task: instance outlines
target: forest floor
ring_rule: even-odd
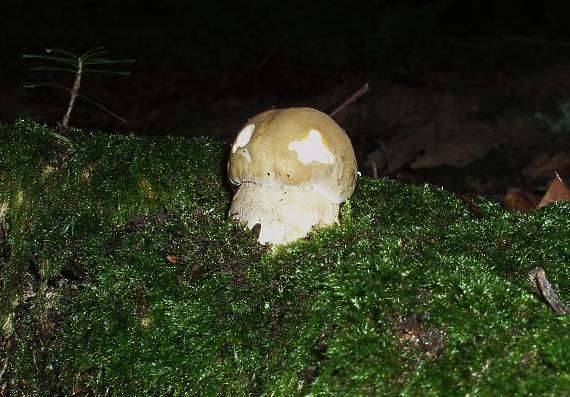
[[[336,28],[326,40],[302,31],[285,33],[267,22],[268,35],[256,36],[256,26],[243,25],[238,9],[228,9],[224,27],[212,14],[194,15],[193,29],[187,29],[189,14],[177,13],[175,4],[164,8],[173,14],[158,19],[143,9],[130,15],[128,30],[114,7],[86,11],[75,19],[56,24],[63,16],[51,8],[46,16],[39,11],[19,9],[14,2],[12,14],[25,13],[26,29],[22,29],[20,18],[9,19],[0,31],[8,39],[0,45],[6,78],[0,79],[0,123],[26,117],[55,126],[61,119],[68,103],[68,92],[51,88],[23,89],[22,83],[45,82],[70,87],[73,81],[72,74],[34,72],[29,69],[43,64],[22,58],[22,54],[37,54],[50,47],[80,52],[101,45],[109,49],[111,59],[135,58],[137,63],[117,66],[133,73],[130,77],[99,75],[83,76],[81,92],[128,120],[124,123],[79,97],[69,124],[80,129],[149,135],[212,136],[230,143],[248,117],[272,107],[309,106],[329,113],[367,82],[371,90],[335,117],[352,139],[362,174],[384,176],[412,183],[430,182],[460,194],[485,196],[522,210],[533,207],[547,189],[556,172],[567,181],[570,176],[570,62],[563,47],[525,40],[506,40],[500,36],[460,38],[439,35],[436,29],[412,30],[417,22],[434,18],[428,9],[402,10],[406,24],[401,31],[355,31],[351,37]],[[362,38],[370,39],[375,33],[379,43],[360,43]],[[385,22],[400,15],[395,8]],[[340,18],[333,9],[329,18]],[[392,38],[392,47],[381,40]],[[241,30],[235,38],[227,33]],[[294,19],[294,10],[285,16]],[[325,34],[327,25],[318,26]],[[46,18],[53,22],[46,27]]]
[[[563,179],[570,177],[570,111],[563,95],[570,90],[570,63],[560,63],[541,70],[520,76],[490,75],[465,76],[446,74],[432,76],[428,85],[413,87],[372,77],[366,80],[371,90],[334,117],[352,138],[362,174],[388,176],[399,180],[418,183],[431,182],[461,194],[486,196],[523,210],[536,204],[557,171]],[[127,113],[128,123],[120,123],[87,102],[78,102],[70,123],[81,128],[140,133],[150,135],[213,136],[229,143],[245,121],[254,114],[272,106],[310,106],[329,112],[360,87],[365,81],[354,78],[342,79],[335,85],[316,96],[299,101],[283,99],[270,95],[259,98],[224,97],[207,104],[198,104],[195,95],[187,94],[184,86],[168,82],[183,80],[183,75],[167,80],[137,75],[128,81],[134,97],[124,101],[113,97],[113,92],[103,85],[89,94],[117,112]],[[50,89],[6,91],[0,99],[5,122],[24,115],[55,125],[65,109],[66,95]]]

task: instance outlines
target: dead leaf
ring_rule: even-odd
[[[502,114],[493,122],[495,130],[501,132],[501,142],[504,147],[515,150],[528,149],[539,147],[544,144],[544,133],[534,119],[518,114]]]
[[[547,191],[538,205],[538,207],[543,207],[554,201],[570,201],[570,190],[566,186],[557,172],[555,172],[556,177],[551,181],[549,189]]]
[[[412,133],[398,136],[386,144],[384,148],[387,159],[386,168],[388,172],[393,172],[408,164],[413,169],[429,168],[444,165],[456,167],[462,167],[482,157],[490,150],[498,147],[498,140],[497,135],[493,129],[484,123],[470,120],[465,115],[454,113],[436,115]],[[384,152],[374,157],[375,153],[370,153],[368,161],[375,161],[379,167],[384,166]]]
[[[523,169],[522,174],[525,176],[536,179],[539,178],[550,178],[554,170],[564,170],[570,167],[570,155],[565,152],[561,151],[553,155],[545,152],[540,153],[528,166]]]
[[[196,264],[192,266],[191,273],[192,277],[195,277],[201,275],[203,271],[202,267],[199,265]]]
[[[467,118],[453,117],[456,115],[448,115],[450,116],[440,118],[438,125],[433,127],[431,133],[431,138],[426,146],[422,156],[419,156],[409,167],[415,169],[429,168],[443,165],[447,165],[455,167],[462,167],[486,155],[491,149],[498,148],[498,139],[493,129],[483,123],[468,120]]]
[[[540,200],[539,197],[532,193],[523,191],[515,188],[511,188],[502,200],[506,208],[519,211],[525,213],[529,212],[536,208]]]
[[[166,258],[167,261],[172,264],[176,264],[177,262],[177,257],[174,255],[167,255]]]

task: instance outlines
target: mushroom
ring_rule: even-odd
[[[357,174],[356,158],[349,138],[340,126],[329,116],[315,109],[302,107],[298,108],[272,109],[259,114],[250,119],[241,130],[233,143],[227,166],[229,180],[238,187],[229,210],[229,217],[237,220],[253,229],[258,223],[261,227],[258,239],[260,243],[284,244],[303,237],[314,228],[339,223],[339,207],[354,191]]]

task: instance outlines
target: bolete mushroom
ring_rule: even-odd
[[[241,130],[233,143],[227,166],[229,180],[235,185],[239,186],[233,198],[228,216],[252,228],[257,224],[261,226],[258,241],[262,243],[283,244],[303,237],[315,227],[330,225],[339,221],[339,207],[354,191],[357,174],[356,158],[349,138],[340,126],[329,116],[315,109],[303,108],[272,109],[259,114],[250,119]]]

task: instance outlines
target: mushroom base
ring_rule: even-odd
[[[249,228],[253,228],[257,224],[261,225],[258,241],[262,243],[284,244],[303,237],[315,227],[330,225],[339,222],[339,204],[332,202],[315,190],[284,190],[260,186],[252,183],[243,183],[238,189],[233,199],[229,212],[229,217],[238,220]]]

